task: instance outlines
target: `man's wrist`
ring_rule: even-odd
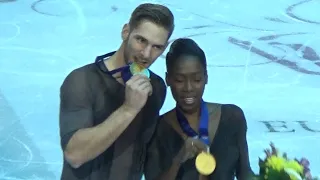
[[[132,117],[130,116],[135,117],[139,112],[139,110],[133,108],[128,106],[125,104],[124,103],[121,107],[121,109],[124,114],[125,115],[129,116]]]

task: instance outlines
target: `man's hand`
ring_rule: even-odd
[[[134,75],[133,77],[126,82],[125,96],[125,100],[124,105],[131,110],[135,112],[139,112],[145,105],[149,96],[152,94],[152,86],[150,82],[150,79],[143,75]]]

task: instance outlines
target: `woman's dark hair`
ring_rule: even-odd
[[[166,56],[166,63],[167,71],[169,72],[173,69],[171,69],[177,62],[179,57],[184,56],[193,56],[198,58],[203,67],[205,71],[206,74],[207,72],[207,64],[205,54],[204,52],[194,40],[187,38],[178,38],[180,39],[176,39],[171,45],[169,51]]]

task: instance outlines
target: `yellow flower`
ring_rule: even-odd
[[[273,155],[271,156],[267,159],[266,166],[272,169],[279,171],[283,170],[286,164],[286,160],[282,157],[277,156]]]
[[[302,174],[304,169],[302,165],[300,165],[297,161],[293,160],[289,160],[291,161],[287,161],[285,165],[286,168],[292,169],[297,172],[297,173]]]
[[[298,172],[293,169],[289,168],[285,168],[285,171],[289,176],[291,180],[302,180],[302,176],[301,178],[300,174],[296,173]]]

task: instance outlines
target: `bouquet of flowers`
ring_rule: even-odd
[[[256,180],[320,180],[320,179],[311,177],[311,172],[309,168],[309,161],[305,158],[300,159],[302,160],[294,159],[288,159],[287,154],[285,153],[281,155],[277,149],[275,147],[273,143],[270,144],[271,148],[272,149],[268,149],[264,150],[265,154],[266,154],[266,158],[263,160],[259,158],[259,166],[260,168],[259,175],[256,175],[251,179]]]

